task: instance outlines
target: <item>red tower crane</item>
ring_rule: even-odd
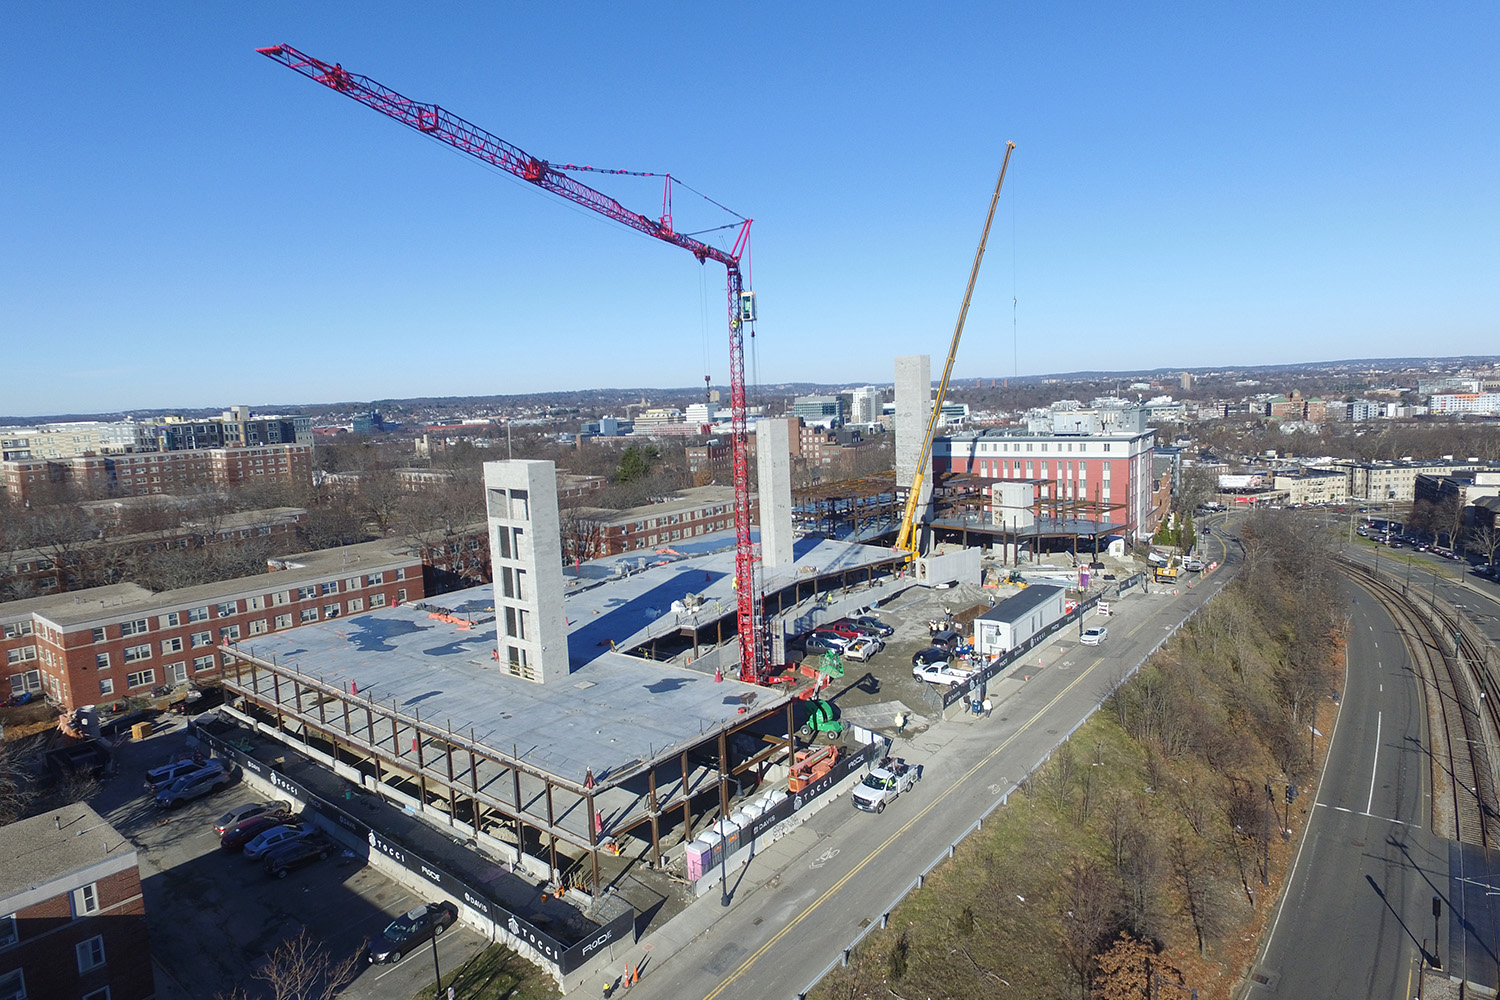
[[[754,579],[755,555],[751,538],[743,329],[755,321],[754,293],[746,289],[739,262],[748,249],[751,220],[743,219],[733,250],[728,253],[674,230],[670,213],[670,175],[659,220],[627,209],[614,199],[575,180],[550,163],[537,158],[436,105],[414,101],[370,79],[307,55],[286,44],[256,49],[264,55],[407,126],[548,191],[652,237],[690,251],[702,264],[711,259],[726,266],[730,351],[730,393],[736,551],[735,580],[741,680],[756,684],[763,676],[764,653],[759,628],[758,590]]]

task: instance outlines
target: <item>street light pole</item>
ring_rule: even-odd
[[[441,973],[439,965],[439,961],[437,939],[438,935],[435,931],[430,937],[436,985],[435,986],[434,997],[441,997],[442,992]]]

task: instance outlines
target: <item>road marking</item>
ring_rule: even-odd
[[[705,996],[704,1000],[713,1000],[748,971],[750,967],[783,938],[836,894],[887,848],[935,809],[950,795],[981,769],[1023,735],[1040,719],[1104,662],[1102,657],[1097,659],[1072,682],[1028,720],[1014,733],[974,765],[927,806],[922,809],[874,849],[858,864],[784,926]]]
[[[810,869],[818,869],[823,867],[839,855],[841,849],[835,848],[830,848],[817,858],[809,865]]]
[[[1378,757],[1382,717],[1382,713],[1377,712],[1377,731],[1375,741],[1374,761],[1372,759],[1372,776],[1368,801],[1365,813],[1367,816],[1373,805],[1373,795],[1375,790],[1378,765]]]

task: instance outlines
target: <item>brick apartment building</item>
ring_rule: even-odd
[[[102,536],[62,548],[22,549],[0,555],[0,600],[73,590],[118,578],[120,566],[149,552],[173,549],[228,548],[260,543],[270,546],[270,553],[287,553],[301,548],[297,529],[307,510],[290,507],[235,513],[209,522],[187,523],[177,527],[120,535],[101,528]]]
[[[313,464],[313,447],[305,444],[280,444],[241,448],[230,447],[114,455],[98,455],[52,460],[13,460],[0,462],[0,483],[11,502],[23,503],[49,484],[69,485],[94,496],[168,495],[189,492],[200,486],[234,487],[249,483],[275,480],[290,483],[311,483]]]
[[[146,1000],[154,995],[154,980],[137,853],[135,847],[86,804],[78,803],[0,827],[0,909],[0,998],[7,1000]]]
[[[565,558],[583,560],[660,547],[670,547],[672,543],[734,528],[734,496],[732,487],[705,486],[681,490],[673,500],[622,510],[583,507],[567,508],[562,511],[562,539]],[[758,522],[758,498],[752,495],[750,512],[752,523]]]
[[[182,685],[196,678],[214,676],[220,663],[219,647],[241,639],[418,599],[425,595],[422,559],[402,543],[379,541],[296,555],[274,561],[275,571],[255,576],[158,593],[127,583],[0,604],[0,653],[4,658],[10,694],[45,693],[54,703],[69,709],[150,694],[154,687]]]

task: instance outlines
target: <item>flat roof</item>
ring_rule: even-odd
[[[600,559],[565,598],[571,672],[539,684],[505,674],[491,654],[497,644],[492,586],[481,586],[424,599],[416,604],[386,608],[260,636],[234,646],[255,659],[287,666],[339,688],[355,684],[359,694],[466,734],[472,729],[476,741],[558,777],[581,783],[590,768],[597,780],[706,740],[720,730],[785,704],[787,697],[768,688],[738,682],[729,672],[717,683],[712,674],[614,651],[663,635],[735,615],[733,532],[683,542],[681,548]],[[766,593],[803,580],[884,564],[900,556],[888,548],[822,539],[802,539],[794,544],[795,564],[763,573]],[[672,605],[691,593],[703,598],[698,612],[672,612]],[[439,612],[475,623],[468,629],[429,616]],[[732,623],[723,640],[737,643]]]
[[[743,720],[740,709],[753,709],[757,715],[788,700],[785,695],[726,677],[719,683],[710,675],[606,649],[579,649],[579,639],[569,643],[579,654],[571,673],[536,684],[507,674],[491,653],[497,647],[492,588],[486,586],[456,592],[418,604],[391,607],[262,636],[234,646],[239,652],[344,689],[461,734],[547,774],[582,784],[590,769],[598,782],[634,769],[671,751],[697,744],[719,730]],[[467,617],[478,623],[469,629],[430,616],[436,613]]]
[[[377,541],[281,557],[277,561],[287,568],[273,572],[156,593],[132,583],[62,593],[0,605],[0,614],[9,617],[17,605],[25,605],[24,612],[40,614],[54,624],[66,628],[135,613],[149,613],[162,609],[217,602],[246,595],[289,589],[307,581],[415,564],[420,560],[406,552],[406,544],[390,541]]]
[[[108,859],[133,855],[135,847],[86,803],[76,803],[0,827],[0,899],[6,899]]]
[[[998,603],[992,608],[980,615],[978,620],[994,621],[1011,623],[1021,616],[1028,613],[1049,600],[1063,593],[1063,588],[1049,585],[1031,585],[1020,592]]]

